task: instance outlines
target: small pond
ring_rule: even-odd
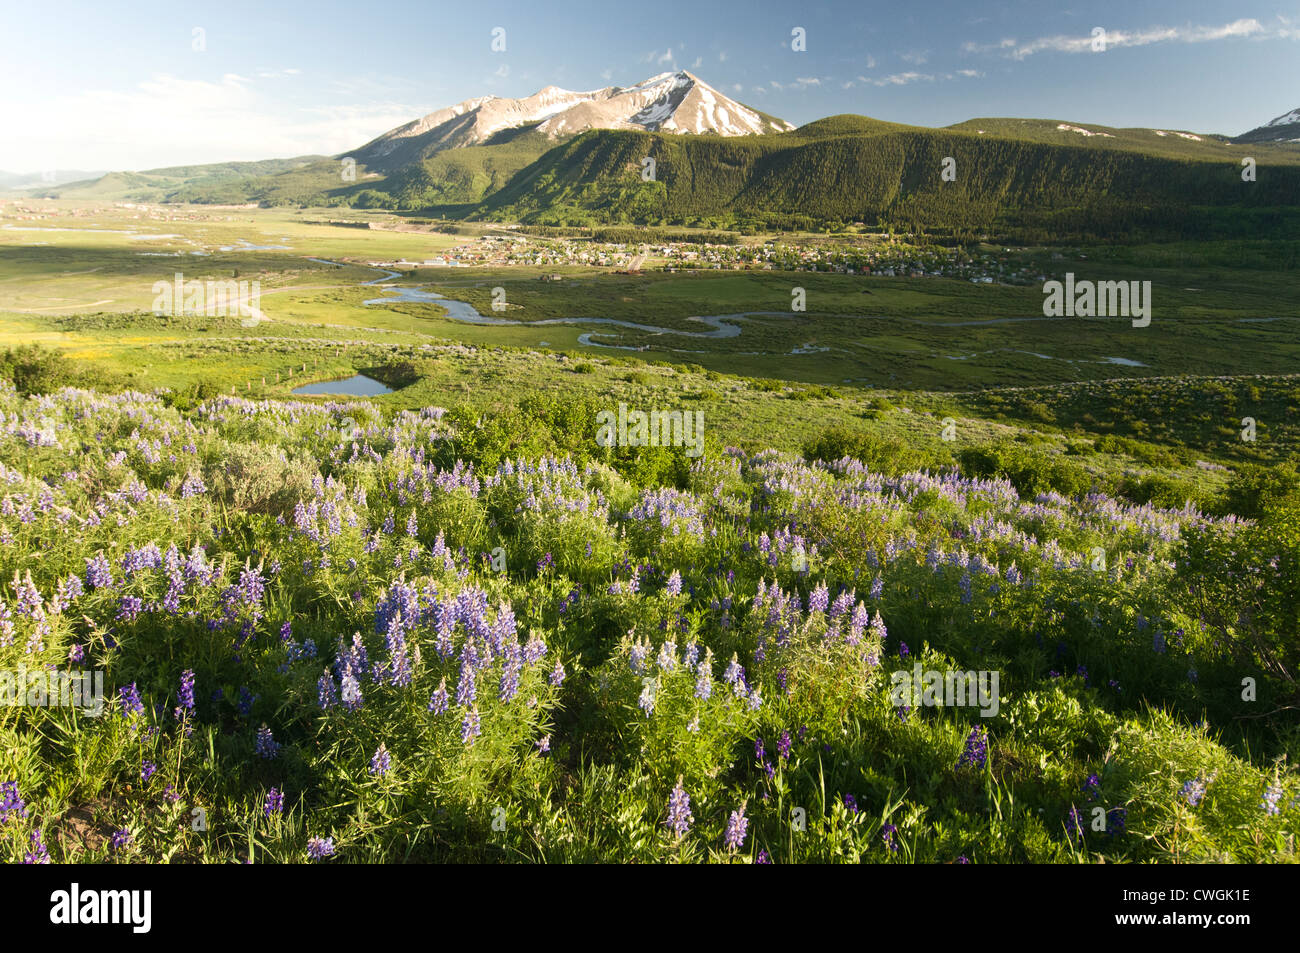
[[[326,395],[373,396],[393,392],[390,388],[379,381],[364,375],[359,374],[345,379],[312,383],[293,389],[292,394],[310,395],[308,394]]]

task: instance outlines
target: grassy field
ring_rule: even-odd
[[[43,202],[38,214],[0,207],[0,672],[78,665],[107,673],[104,718],[64,706],[0,707],[0,859],[69,861],[994,862],[1295,862],[1300,732],[1296,725],[1300,557],[1300,358],[1294,250],[1286,243],[1003,250],[1018,268],[1154,283],[1153,320],[1044,320],[1038,287],[800,272],[612,275],[594,267],[421,268],[393,279],[519,322],[602,317],[656,326],[655,332],[592,323],[477,325],[451,320],[438,302],[364,304],[385,294],[368,262],[427,259],[467,240],[448,233],[363,228],[375,215],[238,209],[134,208]],[[189,278],[258,280],[264,318],[152,314],[153,284],[179,271]],[[595,422],[619,406],[702,413],[703,451],[601,444]],[[915,666],[1003,679],[986,707],[893,691]],[[392,389],[375,398],[296,397],[296,387],[364,373]],[[690,338],[666,332],[708,330],[694,317],[747,312],[738,337]],[[794,286],[807,290],[808,311],[789,311]]]
[[[147,376],[134,351],[140,344],[228,335],[221,323],[112,318],[150,310],[154,283],[181,271],[187,278],[258,280],[267,321],[256,327],[256,338],[302,338],[374,337],[378,341],[430,341],[610,354],[608,346],[636,350],[646,359],[695,363],[718,372],[820,383],[935,390],[1046,384],[1147,376],[1277,374],[1293,370],[1300,355],[1295,332],[1300,272],[1281,261],[1269,269],[1268,256],[1286,255],[1286,249],[1212,246],[1204,249],[1149,247],[1052,257],[1042,248],[1008,253],[1014,263],[1052,275],[1071,270],[1081,279],[1152,281],[1152,325],[1135,329],[1124,319],[1043,319],[1041,290],[1033,286],[975,285],[950,278],[881,278],[806,272],[709,272],[629,276],[570,266],[412,270],[399,281],[463,300],[489,315],[494,288],[503,288],[513,326],[475,326],[447,319],[437,303],[362,304],[385,294],[360,284],[380,275],[362,263],[403,258],[422,261],[465,240],[451,235],[320,225],[322,213],[245,210],[142,211],[46,202],[51,216],[24,222],[8,207],[0,229],[0,344],[26,340],[60,344],[81,355]],[[703,338],[666,333],[707,331],[694,317],[749,312],[783,312],[745,317],[737,337]],[[583,317],[620,319],[664,328],[662,332],[577,324],[527,326],[527,322]],[[240,360],[244,380],[282,369]],[[806,291],[806,311],[790,311],[794,287]],[[213,379],[225,386],[227,371],[217,366]],[[311,258],[351,262],[338,268]],[[537,280],[558,272],[563,281]],[[260,248],[236,251],[241,241]]]

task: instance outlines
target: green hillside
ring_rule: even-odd
[[[1300,227],[1300,147],[1234,143],[1221,136],[1028,119],[976,119],[943,129],[910,126],[854,115],[836,115],[807,124],[790,133],[746,137],[692,136],[600,129],[556,141],[527,126],[501,132],[485,144],[436,152],[384,175],[358,163],[354,180],[343,180],[339,159],[318,157],[119,173],[49,191],[69,197],[281,206],[344,206],[416,211],[448,218],[510,220],[541,226],[608,225],[689,225],[748,230],[835,228],[853,222],[962,240],[991,236],[1027,241],[1090,240],[1102,237],[1164,240],[1191,237],[1236,238],[1294,234]],[[1256,182],[1242,182],[1240,161],[1249,155],[1258,163]],[[648,155],[657,161],[655,182],[641,180],[641,162]],[[954,180],[940,177],[947,158],[956,160]]]
[[[33,191],[34,196],[44,198],[116,200],[149,202],[190,201],[182,195],[206,191],[221,192],[227,202],[248,202],[248,183],[258,178],[300,168],[321,158],[316,156],[302,156],[293,158],[169,167],[137,172],[111,172],[94,179],[79,181]]]
[[[1139,154],[1130,149],[1047,143],[970,132],[892,127],[855,117],[834,117],[787,135],[743,138],[681,137],[622,131],[588,132],[547,153],[474,211],[476,216],[544,224],[646,223],[794,227],[855,221],[962,236],[995,231],[1029,238],[1128,234],[1156,236],[1242,234],[1294,229],[1300,198],[1300,152],[1254,148],[1262,173],[1253,184],[1241,181],[1238,148],[1226,146],[1222,161],[1176,157],[1177,145]],[[639,165],[644,155],[656,158],[656,182],[642,182]],[[940,174],[946,157],[956,159],[956,181],[943,181]]]

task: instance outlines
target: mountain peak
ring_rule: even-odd
[[[1300,143],[1300,108],[1296,108],[1232,140],[1237,143],[1271,142],[1278,143]]]
[[[793,125],[761,114],[733,100],[686,70],[663,72],[630,87],[613,86],[585,92],[573,91],[550,85],[527,97],[516,99],[489,96],[472,99],[431,113],[384,134],[350,154],[374,170],[390,170],[448,149],[482,144],[503,131],[531,126],[549,139],[572,135],[591,129],[623,129],[734,136],[793,131]]]

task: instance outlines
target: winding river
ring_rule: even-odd
[[[691,331],[602,317],[551,318],[534,321],[522,321],[482,314],[471,304],[417,288],[393,285],[391,281],[402,273],[376,268],[383,273],[379,278],[359,283],[364,286],[379,286],[384,296],[365,300],[365,306],[379,306],[396,303],[436,303],[445,310],[448,319],[474,325],[491,326],[537,327],[568,324],[601,325],[695,339],[725,339],[738,337],[742,332],[741,322],[754,317],[791,317],[793,313],[785,311],[754,311],[691,317],[685,320],[699,322],[711,330]],[[900,317],[895,319],[932,328],[961,327],[1066,320],[1060,318],[1034,317],[1006,317],[936,323],[914,318]],[[583,346],[632,351],[649,349],[599,342],[592,338],[617,336],[593,331],[579,335],[578,344]],[[1146,367],[1144,363],[1121,357],[1106,357],[1094,362],[1133,367]],[[822,353],[831,349],[808,344],[789,351],[790,356]],[[1083,359],[1063,359],[1033,352],[1023,352],[1045,359],[1077,362]],[[347,263],[309,257],[314,262],[342,267]],[[965,360],[979,355],[941,355],[952,360]],[[1271,321],[1277,318],[1245,318],[1238,321]]]

